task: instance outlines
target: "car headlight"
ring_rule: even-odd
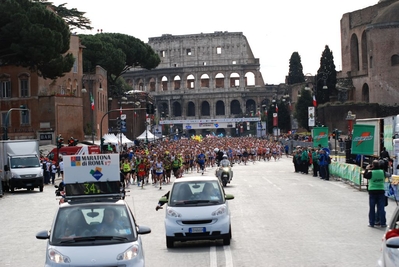
[[[69,263],[71,262],[69,257],[62,254],[56,250],[53,249],[49,249],[48,252],[48,256],[51,261],[57,263]]]
[[[136,257],[139,253],[139,247],[138,245],[134,245],[130,247],[125,251],[117,256],[117,260],[130,260]]]
[[[11,177],[14,178],[20,178],[20,177],[17,173],[11,172]]]
[[[171,217],[175,217],[177,218],[181,217],[181,214],[180,214],[174,210],[170,208],[167,208],[167,210],[166,215]]]
[[[225,167],[224,166],[223,171],[228,172],[229,172],[229,168],[227,167]]]
[[[217,211],[212,212],[212,216],[219,216],[225,213],[226,213],[227,209],[225,205],[222,206],[216,210]]]

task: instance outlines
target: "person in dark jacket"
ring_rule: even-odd
[[[368,180],[369,204],[369,227],[374,227],[377,215],[377,219],[380,223],[382,228],[386,227],[385,204],[385,186],[384,188],[385,176],[386,176],[384,170],[380,168],[380,164],[378,160],[374,160],[371,165],[368,165],[363,175],[364,178]],[[377,204],[377,214],[376,216],[375,208]]]

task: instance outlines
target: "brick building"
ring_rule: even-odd
[[[92,128],[87,126],[91,120],[90,95],[81,93],[84,85],[89,86],[94,98],[95,106],[93,113],[94,128],[98,132],[100,119],[107,111],[107,90],[100,90],[100,83],[106,87],[106,71],[97,65],[95,72],[83,76],[82,69],[82,51],[83,47],[80,43],[78,36],[72,35],[70,41],[70,52],[75,56],[75,63],[71,71],[56,80],[44,79],[25,68],[14,66],[0,66],[0,102],[1,122],[3,130],[7,129],[9,139],[39,139],[41,144],[55,144],[56,135],[61,134],[66,140],[72,136],[80,140],[85,140],[85,131],[90,136]],[[28,110],[24,116],[21,111],[12,109],[19,108],[23,104]],[[9,113],[9,122],[6,128],[4,124]],[[108,128],[107,120],[103,126],[105,132]],[[100,139],[96,135],[96,140]]]
[[[380,0],[377,4],[369,7],[344,14],[341,20],[341,36],[342,68],[341,79],[337,87],[342,92],[347,94],[347,100],[394,105],[399,103],[399,0]]]

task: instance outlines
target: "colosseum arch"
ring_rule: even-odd
[[[224,79],[225,81],[225,76],[221,73],[217,73],[215,76],[215,88],[225,88]]]
[[[154,76],[153,78],[152,76],[149,80],[149,91],[151,92],[155,92],[156,90],[156,84]]]
[[[238,100],[232,100],[230,104],[230,108],[232,116],[233,115],[241,115],[242,113],[242,111],[240,103]]]
[[[240,85],[240,75],[237,73],[231,73],[230,78],[229,76],[230,80],[230,85],[231,89],[233,87],[239,87]]]
[[[359,71],[359,48],[358,39],[356,35],[357,34],[352,34],[350,43],[350,47],[351,65],[351,70],[354,71]]]
[[[362,70],[367,70],[368,68],[368,64],[367,41],[367,37],[366,32],[365,30],[362,34],[361,43],[362,62]]]
[[[173,88],[175,89],[173,90],[179,90],[181,87],[181,79],[179,75],[176,75],[174,78],[173,82],[174,84]]]
[[[193,74],[189,74],[187,77],[186,82],[186,88],[189,89],[195,89],[195,78]]]
[[[164,102],[165,103],[160,103],[158,107],[159,113],[161,118],[167,118],[169,115],[169,111],[168,104]]]
[[[369,87],[367,83],[365,83],[362,88],[362,101],[365,102],[369,103]]]
[[[220,100],[216,102],[216,116],[221,115],[225,115],[225,105],[223,101]]]
[[[204,116],[210,116],[210,106],[208,101],[203,101],[201,104],[201,115]]]
[[[133,90],[133,80],[131,79],[126,79],[125,81]]]
[[[181,104],[179,102],[175,101],[174,103],[173,101],[173,116],[176,117],[181,117],[182,115],[182,111]]]
[[[200,85],[201,83],[200,87],[203,88],[209,88],[209,75],[207,74],[202,74],[200,78]]]
[[[144,80],[142,78],[138,78],[135,83],[134,89],[136,90],[143,91],[144,91]]]
[[[161,79],[161,91],[167,91],[168,89],[168,78],[165,76],[164,75]]]
[[[247,72],[245,75],[245,86],[255,86],[255,74],[252,72]]]
[[[257,110],[256,102],[252,99],[248,99],[246,102],[246,110],[245,114],[251,116],[257,115],[256,114],[256,108]]]
[[[194,117],[195,115],[195,106],[194,102],[190,101],[189,103],[188,101],[187,108],[187,116],[189,116]]]

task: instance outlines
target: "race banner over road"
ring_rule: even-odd
[[[375,126],[373,125],[367,125],[355,124],[353,130],[353,135],[352,139],[351,152],[352,154],[369,155],[373,155],[374,149],[374,138],[376,138],[374,135]]]
[[[328,127],[314,127],[313,130],[313,137],[312,135],[313,141],[313,147],[317,147],[320,145],[323,147],[329,147],[328,144]]]

